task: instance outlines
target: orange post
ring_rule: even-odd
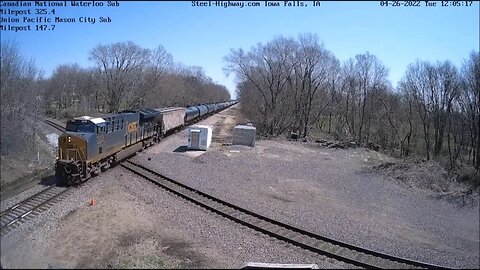
[[[96,204],[96,200],[92,198],[92,199],[89,200],[88,205],[91,206],[95,205]]]

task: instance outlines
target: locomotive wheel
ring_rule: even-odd
[[[98,165],[92,166],[91,170],[91,174],[95,176],[100,174],[101,172],[101,164],[96,164]]]

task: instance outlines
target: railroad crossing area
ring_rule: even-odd
[[[441,215],[454,209],[447,205],[434,214],[417,207],[428,205],[431,201],[415,193],[409,193],[385,179],[361,171],[384,159],[379,153],[362,149],[352,150],[325,148],[312,144],[282,140],[257,140],[254,147],[231,144],[234,126],[250,122],[241,115],[238,104],[197,123],[212,127],[212,143],[206,151],[188,150],[188,129],[173,134],[121,164],[91,179],[34,217],[25,221],[1,238],[2,267],[14,268],[95,268],[240,268],[250,263],[286,265],[297,264],[322,268],[421,268],[439,265],[454,267],[473,265],[475,256],[468,247],[472,242],[465,240],[464,248],[453,246],[459,231],[440,238],[432,227],[424,226],[428,222],[440,224],[449,220]],[[29,197],[27,193],[2,203],[2,211]],[[404,206],[417,211],[405,211]],[[466,232],[475,230],[467,227]]]

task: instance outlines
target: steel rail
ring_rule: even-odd
[[[34,195],[29,197],[4,211],[0,213],[1,235],[5,235],[10,232],[14,225],[18,222],[25,219],[33,214],[38,214],[46,210],[52,206],[64,196],[67,192],[72,190],[72,188],[63,187],[55,186],[51,186]]]
[[[368,268],[388,268],[386,269],[424,268],[451,269],[447,267],[431,264],[394,256],[382,253],[345,243],[306,231],[261,215],[219,199],[183,184],[130,160],[127,160],[121,164],[125,168],[140,176],[181,197],[229,219],[263,233],[319,254],[329,257],[357,266]]]
[[[67,129],[65,127],[50,120],[43,120],[43,122],[62,132],[63,132]]]
[[[33,195],[0,213],[1,235],[2,236],[11,231],[13,225],[18,224],[17,222],[24,219],[32,214],[37,214],[45,210],[54,203],[58,200],[68,191],[72,190],[72,187],[64,188],[56,186],[51,186]],[[45,119],[43,122],[62,132],[66,131],[65,127],[50,120]],[[234,105],[233,104],[207,115],[209,116],[222,111]],[[56,188],[61,188],[58,193],[48,194]],[[195,121],[190,121],[188,125],[192,124]]]

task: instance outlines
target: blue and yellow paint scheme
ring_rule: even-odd
[[[86,116],[79,117],[72,120],[68,121],[66,130],[59,138],[58,158],[56,164],[56,174],[60,181],[66,184],[73,184],[78,183],[90,177],[92,173],[97,174],[101,169],[105,169],[118,159],[118,153],[135,144],[149,142],[154,133],[154,127],[150,125],[139,126],[140,117],[140,113],[130,112],[125,113],[115,114],[108,115],[102,118],[93,118]]]

